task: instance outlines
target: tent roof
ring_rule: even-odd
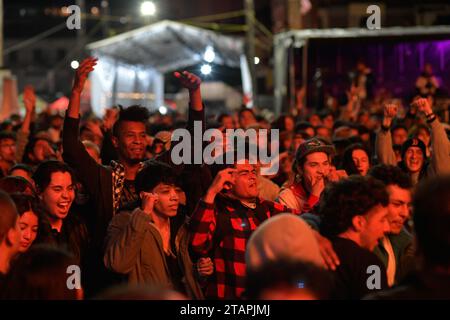
[[[103,40],[88,44],[87,49],[93,51],[93,55],[106,56],[125,64],[153,68],[163,73],[197,64],[203,60],[203,54],[208,45],[213,47],[216,55],[213,63],[234,67],[240,67],[240,56],[244,51],[243,41],[239,38],[221,35],[211,31],[172,21],[165,20]]]
[[[423,36],[445,36],[450,39],[450,26],[417,26],[413,27],[383,27],[379,30],[370,30],[366,28],[350,28],[344,29],[340,28],[326,29],[291,30],[286,32],[281,33],[275,36],[274,44],[278,44],[289,39],[302,40],[310,39],[341,38],[361,38],[384,37],[400,37]]]

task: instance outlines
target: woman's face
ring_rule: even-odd
[[[42,193],[41,196],[43,203],[51,216],[57,219],[64,219],[67,215],[74,200],[75,196],[75,187],[73,183],[72,178],[69,172],[54,172],[51,176],[51,180],[49,185],[47,187]]]
[[[19,252],[22,253],[26,252],[30,247],[36,238],[38,230],[38,218],[36,214],[32,211],[28,211],[23,213],[19,220],[19,225],[21,232],[21,238],[20,243]]]

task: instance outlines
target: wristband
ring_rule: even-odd
[[[381,125],[381,129],[385,132],[388,132],[390,130],[390,126],[387,126]]]
[[[426,122],[430,124],[431,123],[435,121],[437,117],[435,117],[437,116],[433,114],[429,119],[428,116]]]

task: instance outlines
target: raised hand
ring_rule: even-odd
[[[200,88],[201,80],[199,77],[194,74],[190,73],[186,71],[181,72],[183,73],[178,72],[174,72],[174,76],[179,79],[180,83],[182,86],[190,91],[194,91]]]
[[[99,137],[103,138],[103,134],[101,130],[101,128],[99,124],[93,121],[88,121],[86,124],[86,128],[92,132],[95,135]]]
[[[218,172],[216,176],[208,190],[206,195],[204,201],[208,203],[213,203],[216,195],[224,189],[231,189],[235,182],[234,174],[236,171],[236,169],[228,168]]]
[[[153,213],[153,209],[156,201],[157,201],[159,197],[157,194],[146,192],[141,192],[140,195],[141,201],[142,203],[141,208],[146,214],[150,215]]]
[[[82,61],[78,69],[76,70],[74,83],[73,87],[72,92],[81,93],[84,87],[84,85],[89,74],[89,73],[93,71],[95,66],[97,63],[98,59],[93,57],[89,57]]]
[[[36,98],[34,90],[34,87],[30,85],[28,85],[24,88],[23,99],[25,107],[27,113],[32,113],[34,110],[36,103]]]
[[[391,127],[390,126],[393,120],[396,116],[398,112],[398,107],[396,104],[388,103],[384,105],[383,114],[384,112],[383,122],[383,126],[387,127]]]
[[[104,114],[103,121],[103,125],[104,129],[109,130],[111,130],[114,124],[117,120],[119,115],[119,110],[117,107],[113,107],[113,108],[106,109],[105,116]]]
[[[307,187],[311,193],[312,194],[317,197],[321,197],[320,196],[322,192],[325,188],[325,177],[316,177],[312,176],[304,175],[305,183]]]
[[[417,111],[422,113],[426,115],[427,116],[433,113],[433,112],[430,101],[428,99],[424,98],[416,98],[413,103],[414,105],[417,109]]]
[[[345,170],[338,170],[333,166],[331,166],[329,173],[326,178],[327,178],[327,181],[334,182],[336,182],[340,180],[341,179],[348,177],[348,176]]]

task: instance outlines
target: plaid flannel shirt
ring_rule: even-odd
[[[246,206],[237,200],[218,195],[213,205],[200,200],[191,218],[190,224],[192,252],[200,257],[211,257],[214,263],[215,273],[208,278],[205,297],[212,299],[236,299],[240,298],[245,288],[245,278],[246,274],[245,253],[247,242],[253,232],[261,223],[274,215],[285,212],[295,213],[299,212],[278,203],[257,199],[255,209]]]

